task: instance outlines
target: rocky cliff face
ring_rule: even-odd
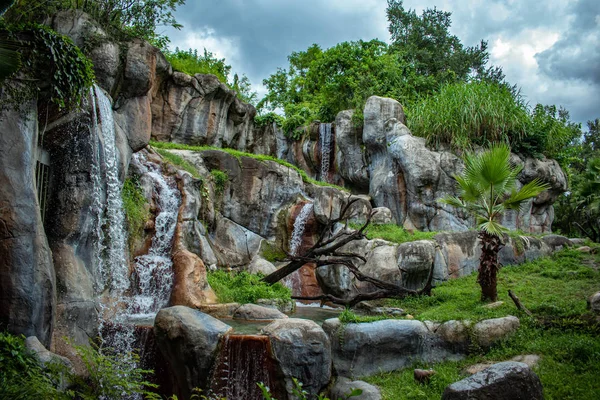
[[[67,12],[54,16],[48,24],[90,51],[99,85],[111,101],[114,123],[119,182],[128,175],[131,155],[147,146],[150,138],[193,145],[208,145],[276,156],[292,162],[312,176],[348,186],[359,198],[356,220],[363,221],[373,206],[386,207],[396,224],[423,230],[465,230],[472,224],[468,217],[446,206],[439,205],[436,200],[455,191],[452,175],[463,169],[460,157],[449,151],[432,151],[405,127],[402,106],[394,100],[373,97],[366,103],[364,128],[355,128],[351,121],[352,111],[341,111],[333,125],[312,124],[301,141],[289,141],[275,125],[254,126],[255,108],[238,100],[235,93],[211,75],[190,76],[174,71],[159,50],[140,40],[116,44],[83,13]],[[104,289],[93,259],[98,227],[94,204],[106,202],[106,191],[94,186],[95,167],[105,168],[106,144],[91,126],[97,117],[91,100],[81,111],[68,114],[39,113],[37,103],[26,104],[21,115],[10,109],[2,114],[0,129],[0,328],[38,337],[47,347],[53,338],[67,335],[82,344],[97,333],[97,304]],[[198,168],[201,180],[173,167],[167,172],[176,178],[182,198],[172,256],[176,273],[172,303],[196,307],[201,303],[214,301],[214,295],[205,281],[206,267],[245,268],[258,265],[267,269],[276,268],[264,259],[273,246],[289,250],[294,223],[303,204],[314,203],[306,236],[311,237],[328,217],[335,217],[350,193],[305,182],[297,171],[276,162],[236,156],[216,149],[198,152],[173,151]],[[368,258],[363,268],[381,271],[391,280],[417,286],[423,265],[439,264],[435,278],[442,279],[473,269],[454,260],[472,260],[477,257],[475,239],[459,244],[440,238],[435,241],[447,250],[439,250],[433,241],[402,247],[378,240],[357,245]],[[553,216],[552,202],[566,189],[566,178],[554,160],[525,159],[514,154],[514,162],[526,165],[518,180],[523,184],[539,176],[553,185],[519,213],[506,216],[507,226],[533,232],[549,232]],[[49,177],[46,218],[42,223],[35,172],[39,145],[49,153]],[[322,287],[335,293],[350,293],[353,282],[342,271],[318,276]],[[225,171],[229,177],[223,188],[217,188],[211,180],[211,170]],[[400,274],[398,263],[411,266],[407,275]],[[314,271],[307,274],[313,288],[318,288]],[[467,249],[465,258],[456,248]]]

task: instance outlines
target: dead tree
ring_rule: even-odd
[[[351,207],[358,199],[354,198],[345,203],[342,207],[338,218],[329,218],[322,230],[316,243],[302,254],[298,256],[286,253],[289,263],[263,278],[264,282],[272,284],[277,282],[309,263],[315,264],[317,268],[336,265],[342,265],[348,268],[355,278],[360,281],[372,284],[377,289],[367,293],[361,293],[349,298],[342,298],[328,294],[311,297],[293,297],[297,300],[318,300],[323,302],[328,301],[333,303],[352,307],[361,301],[385,298],[403,298],[411,296],[431,295],[433,272],[432,264],[425,286],[418,290],[409,289],[402,286],[375,278],[365,274],[355,264],[356,260],[367,261],[363,256],[352,252],[344,252],[339,249],[354,241],[365,238],[365,232],[375,212],[371,212],[368,216],[365,223],[357,230],[348,229],[347,221],[353,217],[350,212]],[[335,230],[338,224],[344,222],[344,228]]]

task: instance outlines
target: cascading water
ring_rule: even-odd
[[[327,182],[329,178],[330,164],[332,145],[332,123],[321,123],[319,126],[319,133],[321,156],[321,181]]]
[[[139,164],[144,176],[148,176],[152,180],[156,194],[159,212],[155,220],[155,233],[148,254],[136,257],[133,274],[134,285],[133,294],[129,301],[128,310],[131,318],[144,317],[155,314],[160,308],[165,306],[168,302],[173,282],[172,260],[170,255],[172,242],[175,232],[180,201],[180,196],[173,178],[163,176],[161,168],[158,164],[148,161],[144,156],[138,153],[133,156]]]
[[[313,203],[307,201],[303,206],[300,212],[296,218],[294,224],[289,246],[291,255],[297,255],[301,245],[307,222],[311,212],[313,211]]]
[[[263,396],[256,383],[261,382],[271,389],[271,394],[280,399],[276,376],[276,364],[271,355],[270,337],[259,335],[231,335],[225,336],[222,340],[222,347],[211,378],[209,398],[224,398],[232,400],[262,400]]]
[[[291,255],[297,255],[301,247],[308,219],[313,210],[313,203],[310,202],[305,203],[294,221],[293,229],[289,246]],[[302,278],[298,269],[285,278],[284,279],[284,284],[291,289],[293,295],[300,295],[302,286]]]
[[[106,206],[104,212],[104,218],[100,226],[106,225],[107,232],[105,236],[102,232],[98,236],[106,240],[97,247],[105,253],[105,261],[98,270],[103,276],[104,283],[108,284],[113,295],[119,295],[129,288],[128,269],[128,264],[126,260],[126,244],[125,221],[121,191],[121,184],[119,180],[118,153],[115,140],[115,128],[112,107],[109,99],[98,86],[94,86],[95,99],[93,103],[93,114],[94,119],[93,126],[102,142],[103,156],[104,162],[101,169],[99,161],[95,167],[97,171],[92,170],[92,174],[98,173],[94,179],[102,176],[106,186]],[[98,114],[95,113],[97,104]],[[99,257],[104,256],[100,253]]]

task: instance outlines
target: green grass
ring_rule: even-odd
[[[167,150],[178,150],[201,151],[211,150],[225,152],[235,157],[239,160],[242,157],[247,157],[255,159],[259,161],[271,161],[292,169],[299,173],[304,182],[314,184],[319,186],[332,187],[344,191],[349,191],[345,188],[324,182],[318,181],[309,177],[305,171],[290,163],[272,156],[260,154],[255,154],[243,152],[237,150],[225,148],[220,148],[208,146],[193,146],[168,142],[161,142],[151,141],[150,144],[159,151],[160,149]]]
[[[246,272],[234,273],[230,273],[220,270],[208,273],[208,281],[215,293],[220,303],[236,302],[241,304],[250,303],[254,303],[259,299],[279,299],[287,301],[291,301],[291,293],[289,289],[279,283],[271,285],[265,283],[260,280],[262,277],[258,275],[250,274]]]
[[[168,162],[188,172],[193,176],[198,179],[202,179],[202,178],[196,167],[181,157],[166,150],[164,150],[153,145],[158,153]]]
[[[414,135],[426,138],[429,145],[437,147],[441,144],[450,144],[453,148],[464,150],[475,144],[485,146],[493,142],[503,141],[507,143],[518,142],[525,135],[531,120],[525,104],[519,98],[515,99],[508,88],[494,84],[481,82],[451,84],[443,86],[439,92],[431,96],[425,97],[406,108],[408,127]]]
[[[434,236],[440,232],[427,232],[415,231],[411,233],[407,231],[402,227],[395,224],[371,224],[366,230],[366,235],[368,239],[375,239],[377,238],[400,244],[402,243],[419,240],[433,239]],[[359,229],[361,225],[354,223],[350,223],[349,226],[354,229]]]
[[[122,193],[123,206],[128,225],[128,240],[130,251],[135,240],[143,237],[145,222],[150,218],[150,214],[147,201],[138,182],[134,179],[128,177],[124,182]]]
[[[446,386],[465,377],[460,371],[466,366],[485,361],[503,361],[521,354],[537,354],[543,357],[536,371],[544,387],[546,399],[600,399],[600,381],[597,377],[597,372],[600,368],[600,328],[589,324],[579,317],[587,315],[586,298],[600,288],[600,274],[591,267],[600,265],[600,256],[580,253],[573,250],[566,250],[547,258],[517,266],[503,268],[499,274],[498,298],[505,303],[497,309],[486,309],[479,300],[479,288],[474,275],[446,282],[435,288],[431,297],[414,298],[397,301],[388,300],[387,304],[403,308],[417,319],[440,321],[463,319],[474,321],[516,314],[521,320],[521,327],[516,334],[495,345],[488,354],[472,354],[464,361],[433,364],[417,364],[414,368],[434,368],[437,372],[429,385],[417,385],[412,377],[413,369],[381,374],[364,379],[382,388],[383,399],[424,399],[439,398]],[[517,310],[507,294],[508,289],[513,290],[524,304],[543,324],[538,323]]]
[[[225,188],[225,184],[227,183],[229,178],[227,173],[220,170],[215,170],[210,171],[213,182],[215,186],[215,190],[217,195],[218,195],[222,194]]]
[[[355,323],[366,323],[384,320],[387,319],[395,319],[391,316],[381,315],[358,315],[350,309],[347,308],[339,314],[338,318],[342,324]]]

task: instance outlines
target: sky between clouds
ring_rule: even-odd
[[[519,86],[532,107],[537,103],[562,105],[570,111],[572,120],[583,123],[591,119],[600,118],[600,0],[547,0],[543,2],[530,0],[404,0],[404,6],[420,13],[425,8],[437,8],[452,13],[452,33],[458,36],[465,45],[477,45],[481,39],[489,41],[490,63],[502,66],[508,82]],[[287,56],[292,52],[304,50],[315,42],[325,49],[343,41],[380,39],[389,43],[388,23],[385,12],[387,0],[187,0],[187,4],[177,10],[176,17],[185,27],[179,31],[166,28],[165,32],[171,39],[172,47],[206,49],[227,61],[237,73],[246,74],[261,97],[266,92],[261,82],[280,67],[288,68]]]

